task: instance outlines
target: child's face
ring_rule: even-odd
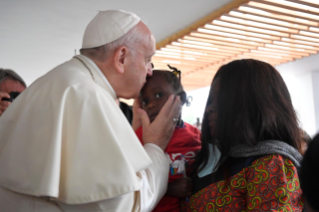
[[[168,83],[164,77],[160,75],[156,75],[149,78],[145,84],[141,91],[140,99],[142,107],[147,113],[149,117],[151,122],[154,120],[167,100],[168,98],[171,94],[175,94],[175,92],[172,85]]]

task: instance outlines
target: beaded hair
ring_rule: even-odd
[[[181,83],[181,71],[174,67],[171,67],[169,64],[168,67],[173,71],[163,70],[156,70],[158,69],[153,70],[153,75],[149,77],[158,76],[163,76],[170,85],[172,85],[173,88],[175,92],[175,95],[179,95],[181,97],[181,101],[187,105],[191,104],[190,103],[186,96],[186,92],[185,92]],[[147,78],[149,78],[148,76]]]

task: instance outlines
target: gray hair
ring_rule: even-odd
[[[99,60],[97,61],[102,61],[105,59],[110,57],[119,47],[123,46],[127,47],[132,54],[135,54],[138,49],[139,48],[134,48],[139,45],[146,39],[150,39],[150,36],[149,38],[145,38],[145,32],[142,31],[138,25],[136,25],[123,36],[116,40],[110,43],[98,47],[86,49],[81,49],[80,52],[83,55],[87,56],[92,59]]]
[[[25,82],[24,81],[17,73],[12,70],[8,69],[4,69],[0,68],[0,84],[4,81],[8,79],[9,79],[20,82],[25,88],[27,87]]]

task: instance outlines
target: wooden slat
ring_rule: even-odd
[[[256,14],[259,16],[261,16],[273,18],[281,20],[289,21],[290,23],[303,24],[301,25],[312,26],[318,26],[318,23],[315,21],[310,21],[306,22],[302,21],[299,17],[297,18],[288,15],[283,13],[275,12],[268,10],[262,9],[245,4],[237,9],[239,9],[239,11],[244,11],[247,13]]]
[[[299,48],[294,48],[282,46],[271,44],[266,44],[265,47],[269,48],[280,49],[289,51],[297,53],[302,53],[315,54],[318,52],[311,50],[307,50]]]
[[[156,44],[156,49],[160,49],[160,48],[165,46],[170,43],[177,40],[182,37],[186,35],[200,27],[204,26],[207,23],[218,17],[222,14],[229,11],[233,8],[237,7],[243,3],[248,2],[248,0],[235,0],[215,11],[203,18],[186,28],[175,34],[171,36]]]
[[[220,49],[233,51],[238,52],[238,51],[241,52],[247,52],[250,51],[246,48],[245,48],[235,47],[237,48],[225,46],[224,45],[210,44],[212,45],[211,47]],[[201,44],[197,42],[198,43],[191,43],[195,41],[193,41],[182,39],[177,40],[181,43],[186,43],[187,45],[187,43],[200,46],[206,46],[202,44]]]
[[[310,32],[301,30],[299,33],[301,35],[302,35],[314,38],[319,38],[319,33],[314,32]]]
[[[232,38],[240,39],[248,41],[260,42],[265,43],[271,43],[271,40],[268,39],[258,38],[251,36],[242,35],[233,33],[218,31],[211,30],[203,28],[199,28],[198,31],[198,32],[208,34],[218,35],[220,36]]]
[[[217,36],[209,34],[197,32],[193,32],[189,34],[194,37],[205,38],[214,40],[223,41],[229,43],[238,43],[243,45],[254,46],[264,46],[264,44],[260,42],[252,41],[242,40],[237,38],[233,38],[221,36]],[[272,43],[270,42],[269,42],[267,43]]]
[[[289,10],[287,11],[288,15],[290,11],[295,11],[308,14],[314,15],[318,15],[319,13],[319,9],[314,7],[313,7],[298,3],[296,3],[288,4],[291,3],[287,1],[269,0],[254,0],[251,2],[255,2],[262,3],[262,4],[276,7]],[[307,9],[304,7],[308,7]]]
[[[256,38],[260,38],[270,40],[280,40],[280,37],[267,34],[261,33],[251,32],[245,29],[243,30],[233,29],[235,28],[217,26],[216,24],[206,24],[204,28],[206,29],[223,32],[232,33],[234,34],[248,36]]]
[[[273,41],[273,44],[278,45],[290,47],[295,48],[309,49],[310,50],[319,51],[319,48],[317,47],[315,47],[308,45],[295,44],[287,42],[277,41]]]
[[[220,67],[234,60],[247,59],[254,59],[264,61],[274,66],[310,56],[312,54],[317,54],[319,50],[319,0],[318,5],[305,0],[287,0],[283,1],[275,0],[261,0],[241,1],[236,0],[229,4],[234,7],[227,7],[201,20],[195,25],[185,29],[161,42],[157,46],[158,50],[153,58],[156,68],[168,70],[166,62],[182,70],[182,80],[185,90],[188,90],[210,85],[213,78]]]
[[[159,53],[154,56],[164,56],[168,58],[176,59],[183,58],[187,57],[194,58],[199,61],[213,61],[218,60],[221,58],[217,58],[213,56],[209,56],[203,55],[205,56],[193,55],[188,55],[181,53],[183,54],[178,54],[173,52],[163,51],[163,53]]]
[[[314,0],[313,1],[305,0],[285,0],[287,1],[297,3],[301,3],[308,6],[314,7],[318,7],[319,5],[319,1],[315,2]]]
[[[298,35],[293,35],[295,34],[289,36],[292,38],[302,40],[308,41],[315,42],[319,43],[319,39],[318,38],[308,37],[310,36]]]
[[[279,26],[292,28],[300,30],[306,30],[310,27],[299,23],[298,24],[289,22],[284,19],[281,20],[275,19],[273,17],[260,13],[255,13],[247,11],[242,11],[237,9],[233,9],[229,14],[226,14],[232,17],[236,17],[251,20],[258,21],[264,23],[269,23],[273,25]]]
[[[241,24],[236,23],[236,24],[219,19],[212,21],[213,25],[216,25],[233,29],[238,29],[247,32],[251,32],[266,35],[275,36],[277,36],[269,39],[275,39],[279,40],[278,36],[287,37],[289,36],[289,34],[285,32],[285,33],[274,30],[259,28],[255,26],[248,26]]]
[[[296,58],[300,59],[304,56],[298,55],[293,55],[286,53],[273,52],[267,51],[255,50],[251,50],[250,53],[256,53],[269,55],[280,56],[290,58]]]
[[[293,56],[308,56],[311,54],[307,53],[299,52],[295,52],[287,50],[279,49],[268,47],[258,47],[258,50],[273,52],[284,53],[289,54]]]
[[[217,51],[213,52],[215,51],[204,50],[200,50],[204,53],[211,54],[209,55],[214,55],[216,57],[224,58],[226,55],[226,57],[234,54],[236,53],[232,53]],[[179,49],[183,50],[194,51],[198,50],[198,49],[187,47],[176,46],[170,45],[165,46],[168,48]]]
[[[201,38],[190,36],[184,36],[183,39],[188,40],[190,40],[204,42],[215,44],[221,45],[228,46],[235,48],[235,47],[247,49],[255,49],[258,47],[249,45],[244,45],[238,44],[234,42],[224,42],[216,40],[207,39]]]
[[[276,31],[288,33],[299,33],[299,30],[288,28],[290,27],[286,27],[269,24],[267,22],[267,24],[254,21],[247,20],[239,18],[235,17],[237,18],[228,15],[224,15],[219,19],[216,20],[226,21],[225,22],[241,24],[241,25],[257,27],[264,29],[276,30]]]
[[[305,19],[315,21],[319,21],[319,17],[318,14],[316,14],[309,12],[306,13],[297,9],[291,10],[292,9],[288,9],[282,6],[279,7],[274,5],[274,4],[268,2],[264,2],[262,3],[254,1],[250,1],[249,3],[248,1],[248,5],[255,7],[260,8],[265,11],[269,11],[273,12],[273,11],[277,13],[282,14],[293,16],[296,16]]]
[[[177,61],[181,62],[181,64],[185,64],[196,65],[196,66],[198,65],[200,66],[205,65],[211,63],[215,62],[213,61],[215,60],[208,61],[204,61],[194,60],[196,61],[183,59],[179,59],[174,61]],[[162,57],[154,56],[152,60],[153,61],[158,61],[169,60],[173,61],[175,60],[172,58]],[[215,61],[216,63],[216,60]]]
[[[285,42],[295,43],[297,44],[301,44],[313,46],[319,47],[319,43],[312,42],[295,39],[287,38],[282,38],[281,40]]]

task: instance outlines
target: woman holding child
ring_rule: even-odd
[[[255,60],[247,59],[234,61],[221,67],[218,71],[213,80],[205,111],[202,127],[202,147],[193,164],[193,193],[188,202],[185,200],[182,205],[182,211],[280,211],[302,211],[303,202],[297,170],[300,166],[302,157],[299,153],[301,149],[301,137],[295,112],[293,108],[289,93],[285,84],[279,73],[269,64]]]

